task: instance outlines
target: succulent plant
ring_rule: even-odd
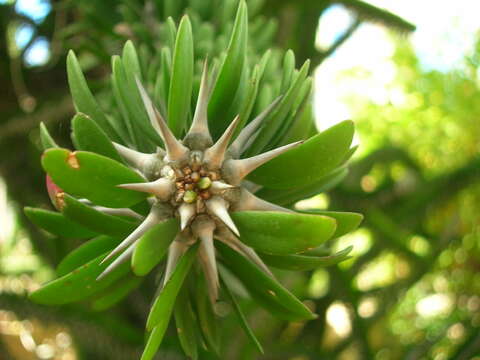
[[[181,346],[189,357],[196,358],[201,344],[211,351],[219,352],[215,324],[215,303],[221,297],[231,301],[241,324],[254,344],[261,349],[236,300],[238,284],[242,284],[253,299],[275,315],[286,320],[312,320],[316,315],[276,280],[268,266],[292,270],[306,270],[337,263],[347,258],[350,248],[326,257],[324,243],[356,228],[361,220],[360,214],[322,211],[294,211],[292,206],[296,201],[326,190],[338,183],[346,174],[345,163],[355,150],[350,148],[354,127],[349,120],[313,136],[309,104],[311,81],[307,76],[308,63],[295,71],[293,53],[287,52],[281,77],[270,82],[260,82],[268,63],[268,55],[251,69],[246,59],[247,9],[244,2],[240,2],[227,51],[223,56],[211,58],[211,70],[204,59],[197,92],[193,34],[189,18],[183,17],[178,28],[167,22],[177,36],[171,49],[165,46],[151,66],[154,70],[144,71],[148,60],[139,57],[132,43],[127,41],[122,57],[113,57],[112,93],[116,106],[111,106],[111,113],[104,112],[90,91],[74,54],[68,54],[67,65],[71,92],[78,112],[72,120],[72,140],[78,150],[73,152],[58,146],[42,124],[41,137],[45,150],[41,162],[47,174],[47,187],[56,211],[29,208],[25,210],[32,221],[52,233],[65,238],[92,238],[67,256],[57,267],[58,278],[31,294],[33,300],[43,304],[58,305],[81,300],[92,300],[95,309],[101,310],[114,305],[139,285],[143,277],[157,266],[164,272],[147,321],[148,339],[142,359],[152,359],[161,343],[172,315],[175,319]],[[149,76],[155,69],[161,76]]]

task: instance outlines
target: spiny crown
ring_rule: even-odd
[[[242,186],[242,182],[249,173],[271,159],[302,143],[296,142],[247,159],[238,159],[246,144],[256,133],[262,121],[278,102],[277,100],[240,132],[235,141],[229,145],[240,121],[239,115],[233,120],[219,139],[214,144],[208,129],[207,111],[210,89],[208,82],[207,62],[205,62],[196,109],[192,124],[183,141],[177,140],[137,78],[137,85],[152,125],[163,140],[164,149],[158,148],[155,154],[141,153],[119,144],[114,144],[116,148],[129,164],[143,175],[148,182],[117,185],[122,188],[153,194],[151,211],[139,227],[112,251],[102,262],[107,262],[122,252],[98,278],[102,278],[129,259],[139,238],[151,227],[169,217],[174,216],[180,219],[181,231],[170,248],[164,283],[168,280],[179,256],[191,245],[197,241],[201,242],[199,252],[208,282],[211,300],[216,301],[218,294],[218,278],[213,241],[214,237],[223,234],[225,241],[238,242],[234,236],[241,236],[228,211],[251,210],[291,211],[258,198]],[[255,256],[255,262],[266,268],[259,258]]]

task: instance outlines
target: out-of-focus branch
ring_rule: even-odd
[[[12,118],[6,123],[0,126],[0,143],[1,143],[8,138],[25,134],[32,129],[38,126],[40,122],[49,123],[59,122],[72,114],[74,110],[70,95],[61,98],[59,101],[46,103],[37,111],[31,114],[18,116]]]

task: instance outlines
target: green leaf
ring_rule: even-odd
[[[349,258],[348,254],[349,254],[353,247],[351,246],[340,251],[333,255],[320,257],[316,256],[298,255],[282,255],[260,254],[261,257],[267,265],[281,269],[296,271],[302,271],[313,270],[319,267],[331,266]]]
[[[226,128],[230,119],[226,120],[224,116],[225,109],[229,109],[235,97],[242,73],[245,61],[247,51],[248,25],[248,15],[247,8],[245,1],[241,0],[239,4],[233,29],[225,60],[222,65],[210,99],[208,111],[209,125],[210,130],[214,138],[217,138]]]
[[[134,231],[139,222],[135,220],[131,221],[120,217],[103,213],[89,206],[66,194],[63,197],[64,202],[61,211],[67,218],[80,224],[86,228],[99,233],[116,237],[124,237]]]
[[[160,66],[155,83],[154,92],[154,97],[155,103],[159,106],[159,110],[164,117],[167,118],[167,106],[166,102],[169,96],[170,81],[171,73],[171,53],[170,48],[164,46],[161,50],[161,59]]]
[[[60,305],[82,300],[87,298],[103,290],[128,273],[129,269],[129,263],[127,262],[122,264],[116,269],[102,279],[97,281],[96,279],[106,268],[109,264],[108,263],[100,264],[106,254],[102,254],[93,260],[67,274],[44,285],[39,289],[30,294],[30,299],[37,303],[47,305]]]
[[[122,59],[124,63],[125,68],[129,69],[132,73],[140,79],[142,78],[141,68],[137,53],[132,41],[128,40],[125,44],[122,53]]]
[[[36,225],[57,236],[67,238],[85,238],[97,235],[97,233],[86,228],[71,221],[61,214],[57,212],[47,210],[38,208],[25,207],[24,211],[27,217]]]
[[[177,295],[194,260],[197,252],[198,247],[197,243],[189,248],[185,254],[180,258],[175,268],[175,269],[152,306],[150,313],[147,320],[147,329],[152,330],[156,327],[163,327],[163,324],[169,321]]]
[[[67,57],[67,68],[68,82],[75,106],[76,110],[86,114],[89,116],[104,130],[111,136],[113,136],[113,140],[120,141],[115,131],[102,111],[87,85],[86,81],[77,59],[73,51],[70,50]]]
[[[137,203],[146,198],[147,194],[115,187],[120,184],[144,182],[144,179],[137,173],[123,165],[113,160],[103,156],[89,152],[80,151],[71,153],[68,149],[56,148],[46,150],[42,157],[42,166],[56,184],[70,194],[80,197],[86,198],[96,204],[113,208],[128,207]]]
[[[152,360],[155,356],[162,342],[169,323],[169,317],[167,320],[163,321],[150,332],[149,336],[140,360]]]
[[[295,69],[295,56],[294,52],[290,49],[285,53],[283,61],[283,72],[282,79],[281,92],[284,93],[289,89],[292,79],[293,74]]]
[[[177,332],[182,348],[189,359],[197,360],[198,354],[197,328],[196,330],[197,322],[189,298],[188,288],[184,285],[177,297],[174,309],[174,316],[176,324]]]
[[[57,267],[56,272],[57,276],[61,277],[110,250],[120,243],[120,239],[102,235],[94,238],[84,243],[64,257]]]
[[[256,169],[250,174],[249,179],[268,188],[277,189],[286,189],[311,184],[326,175],[341,163],[349,149],[353,137],[354,129],[353,122],[349,121],[344,121],[311,138],[301,145],[277,157]]]
[[[222,286],[226,294],[233,306],[235,312],[242,328],[247,336],[251,342],[257,349],[261,354],[265,354],[263,348],[261,344],[256,337],[253,331],[250,327],[246,319],[238,302],[223,278],[221,278]]]
[[[45,150],[49,148],[53,148],[58,147],[58,146],[48,131],[48,130],[43,122],[41,122],[40,125],[40,138],[43,150]]]
[[[363,215],[358,213],[348,212],[344,212],[328,211],[312,209],[310,210],[301,210],[301,212],[311,214],[318,215],[327,216],[336,220],[337,224],[336,230],[332,237],[333,238],[337,238],[346,234],[356,229],[360,224],[363,219]]]
[[[195,279],[196,284],[195,293],[195,308],[198,320],[203,337],[204,342],[208,351],[212,352],[218,356],[219,354],[219,336],[217,326],[217,321],[211,300],[208,293],[208,289],[204,273],[200,273]]]
[[[94,300],[92,304],[92,309],[95,311],[102,311],[112,307],[117,304],[122,300],[132,291],[140,285],[143,279],[132,275],[128,275],[124,278],[121,278],[115,283],[106,289],[103,294]]]
[[[156,225],[144,234],[137,243],[132,258],[132,269],[135,274],[139,276],[143,276],[147,274],[162,260],[166,253],[169,246],[179,231],[179,223],[177,219],[169,219]]]
[[[336,228],[336,224],[335,220],[326,216],[267,211],[244,211],[231,213],[231,215],[241,234],[240,239],[242,242],[255,249],[265,253],[284,255],[286,254],[299,253],[315,247],[329,239],[334,233]]]
[[[300,320],[314,319],[317,316],[314,314],[290,292],[274,279],[244,257],[226,245],[220,242],[216,242],[216,247],[220,252],[224,260],[225,265],[239,278],[252,297],[269,311],[284,319],[299,321]]]
[[[319,180],[309,185],[297,188],[279,191],[275,189],[270,189],[264,188],[258,191],[255,195],[274,203],[284,206],[291,205],[298,201],[315,195],[327,191],[336,186],[343,180],[348,173],[348,169],[342,167],[336,169],[326,176],[323,177]]]
[[[75,115],[72,121],[72,130],[75,142],[79,150],[90,151],[113,159],[122,163],[123,161],[107,135],[98,125],[98,124],[85,114],[80,113]]]
[[[310,62],[307,60],[302,67],[296,76],[293,83],[290,87],[278,106],[276,107],[275,111],[271,113],[265,121],[264,125],[260,133],[253,143],[247,153],[251,156],[259,153],[263,150],[272,148],[275,137],[279,135],[279,131],[293,105],[295,100],[299,94],[302,87],[306,79],[308,73]]]
[[[174,134],[179,138],[182,134],[186,127],[190,109],[193,80],[193,40],[191,24],[188,16],[184,16],[181,21],[179,27],[175,44],[175,48],[173,56],[172,73],[170,84],[168,103],[168,124]]]

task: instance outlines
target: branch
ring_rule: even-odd
[[[40,109],[32,114],[16,116],[12,118],[6,123],[0,126],[0,143],[13,136],[20,136],[25,134],[32,129],[38,126],[40,122],[49,123],[53,123],[61,121],[73,113],[74,109],[72,103],[70,95],[66,95],[57,102],[51,102],[46,104]]]
[[[380,23],[387,27],[392,28],[397,31],[407,33],[414,31],[416,26],[404,19],[384,9],[379,8],[365,2],[358,0],[329,0],[333,3],[339,3],[355,12],[357,16],[366,21]]]

